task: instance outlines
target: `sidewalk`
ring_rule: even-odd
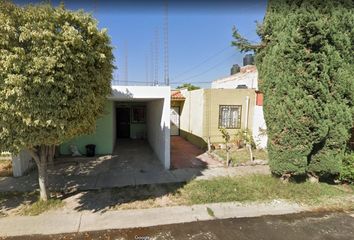
[[[257,166],[253,166],[231,167],[227,168],[223,167],[205,168],[190,168],[170,170],[164,170],[148,172],[132,171],[121,172],[109,171],[95,175],[84,176],[74,175],[70,176],[54,175],[49,175],[49,188],[53,191],[57,191],[73,189],[82,191],[109,188],[150,184],[174,183],[187,182],[193,179],[200,180],[208,180],[216,177],[227,176],[233,177],[254,174],[271,174],[268,165],[259,165]],[[0,178],[0,192],[7,192],[11,191],[16,192],[28,192],[38,189],[38,180],[36,174],[30,174],[30,175],[18,178],[10,177],[4,177]]]
[[[255,217],[265,215],[277,215],[293,213],[297,213],[310,210],[308,208],[281,201],[275,200],[272,202],[259,204],[221,203],[159,208],[130,210],[114,211],[109,211],[102,213],[93,213],[88,211],[66,214],[55,212],[50,212],[37,216],[17,216],[0,218],[0,236],[16,236],[36,234],[51,234],[68,233],[128,228],[145,227],[178,223],[183,223],[208,220],[232,218]],[[211,210],[213,214],[209,214]]]

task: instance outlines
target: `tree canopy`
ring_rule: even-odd
[[[103,112],[107,95],[110,94],[113,65],[113,55],[109,37],[105,29],[99,30],[95,19],[90,15],[82,11],[68,11],[63,5],[55,8],[48,4],[32,5],[21,7],[4,0],[0,0],[0,149],[15,153],[23,149],[28,149],[38,165],[50,157],[49,151],[56,145],[76,136],[93,132],[96,126],[96,120]]]
[[[263,23],[258,26],[257,32],[261,39],[261,44],[252,44],[242,37],[235,28],[234,34],[235,40],[232,44],[243,51],[253,50],[256,54],[256,64],[261,82],[260,88],[264,93],[264,110],[269,140],[268,145],[271,169],[273,173],[281,175],[287,174],[294,175],[308,174],[318,176],[335,175],[340,172],[341,164],[349,136],[349,131],[354,121],[354,43],[354,4],[352,0],[331,1],[327,0],[298,0],[294,1],[286,0],[269,0],[266,15]]]
[[[187,89],[189,91],[200,89],[200,87],[198,86],[196,86],[190,83],[185,83],[181,85],[176,87],[176,89]]]

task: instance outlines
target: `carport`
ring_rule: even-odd
[[[113,120],[112,125],[113,148],[115,154],[124,154],[127,149],[138,150],[142,143],[142,141],[146,141],[153,151],[157,158],[166,170],[170,168],[170,87],[148,86],[112,86],[112,96],[108,99],[113,102],[112,107],[112,116]],[[135,159],[135,162],[141,161],[141,165],[145,165],[144,161],[144,157],[137,153],[140,159]]]

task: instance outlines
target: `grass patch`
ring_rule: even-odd
[[[246,148],[243,148],[239,149],[231,149],[230,152],[231,165],[236,165],[242,163],[246,163],[244,162],[250,161],[250,156],[249,152]],[[254,150],[253,151],[253,155],[255,159],[266,160],[268,160],[268,152],[264,150],[260,149],[256,149]],[[217,149],[219,150],[215,150],[214,153],[226,161],[226,151],[223,149]]]
[[[276,199],[283,199],[292,202],[320,207],[339,205],[344,202],[351,203],[352,198],[354,202],[354,187],[346,185],[332,185],[324,183],[314,184],[306,182],[300,183],[283,183],[278,179],[271,176],[261,175],[252,175],[244,177],[222,177],[211,180],[195,180],[183,185],[173,184],[147,185],[134,188],[130,187],[123,188],[119,188],[114,191],[116,204],[112,209],[130,209],[186,205],[225,202],[250,202],[254,201],[261,202],[267,202]]]
[[[182,189],[184,184],[182,183],[171,183],[167,184],[160,184],[142,185],[134,187],[126,187],[118,188],[111,190],[111,200],[116,203],[111,208],[115,210],[130,209],[135,209],[156,207],[173,206],[187,204],[189,203],[185,201],[185,199],[181,194],[180,189]]]
[[[252,175],[247,177],[235,178],[225,177],[215,179],[211,181],[194,181],[184,187],[183,191],[188,197],[190,203],[195,204],[219,202],[224,202],[237,201],[241,202],[250,201],[267,201],[275,199],[284,199],[299,203],[312,204],[320,202],[324,198],[341,196],[353,194],[353,191],[348,192],[344,187],[331,185],[324,183],[314,184],[306,182],[302,183],[292,183],[284,184],[274,177],[261,175]]]
[[[43,201],[39,200],[33,203],[26,205],[21,209],[20,214],[20,215],[33,216],[38,215],[49,210],[57,209],[63,206],[65,204],[59,199],[50,199],[47,201]]]
[[[209,216],[214,217],[215,217],[215,216],[214,212],[211,208],[207,207],[207,212]]]

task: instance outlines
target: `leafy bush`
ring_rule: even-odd
[[[254,148],[252,149],[256,148],[256,145],[251,132],[249,129],[240,129],[235,135],[234,140],[238,146],[239,147],[243,147],[248,144],[252,146],[250,147]]]
[[[354,153],[352,153],[345,156],[342,162],[342,166],[340,175],[340,179],[343,181],[351,183],[354,183]]]

